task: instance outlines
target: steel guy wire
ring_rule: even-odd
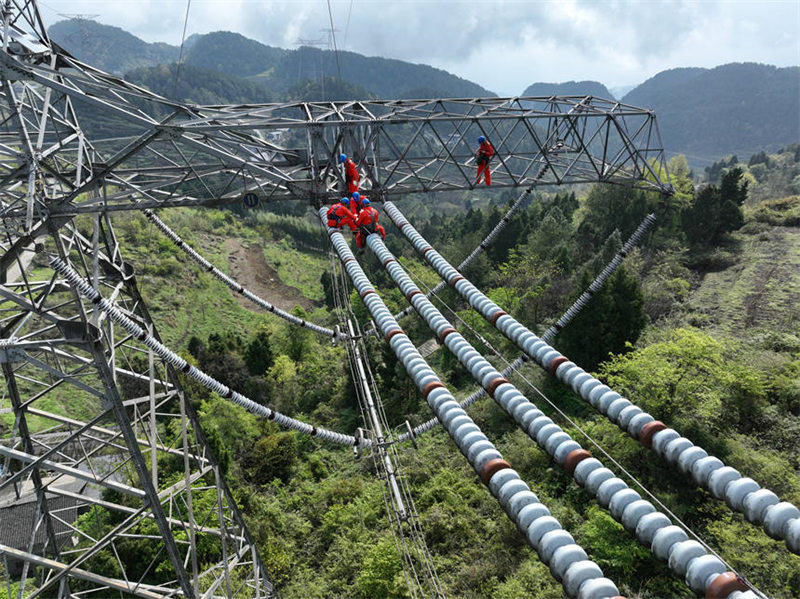
[[[176,98],[180,71],[182,64],[184,47],[189,13],[191,2],[191,0],[187,0],[187,4],[185,14],[182,37],[180,47],[178,60],[176,66],[176,72],[173,93],[173,99],[177,100],[179,98]]]

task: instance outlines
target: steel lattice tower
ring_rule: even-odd
[[[363,188],[379,199],[403,194],[474,189],[474,136],[489,135],[501,158],[493,174],[496,188],[516,188],[598,181],[669,192],[663,149],[652,112],[592,97],[440,99],[267,104],[247,106],[193,106],[171,101],[81,63],[49,39],[34,0],[9,0],[4,4],[0,66],[0,359],[5,385],[0,414],[13,414],[13,427],[0,433],[0,509],[16,510],[23,539],[0,546],[9,594],[31,597],[69,597],[114,592],[143,597],[272,596],[273,586],[173,368],[107,318],[48,267],[47,256],[60,256],[153,337],[159,336],[112,226],[113,212],[175,206],[212,206],[239,200],[244,192],[256,192],[263,202],[292,199],[318,203],[338,196],[343,182],[334,157],[343,149],[355,157],[364,175]],[[145,559],[133,566],[123,557],[133,546]],[[169,557],[170,572],[153,572],[153,564]]]

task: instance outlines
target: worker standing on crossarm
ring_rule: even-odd
[[[491,159],[495,155],[495,150],[489,141],[483,136],[478,136],[479,148],[477,153],[476,160],[478,167],[477,174],[476,185],[480,183],[481,175],[485,174],[485,182],[487,186],[491,186],[491,172],[489,166]]]
[[[351,194],[358,191],[360,177],[355,162],[345,154],[341,153],[339,156],[339,161],[344,165],[345,175],[345,179],[348,191]]]
[[[363,198],[362,203],[362,208],[358,216],[356,223],[357,227],[356,234],[356,242],[359,249],[359,253],[363,253],[363,249],[366,242],[366,238],[371,234],[378,233],[385,239],[385,230],[378,222],[379,215],[377,210],[370,206],[370,202],[367,198]]]
[[[349,198],[343,197],[340,202],[331,206],[327,212],[327,226],[334,228],[341,228],[348,225],[353,232],[356,228],[356,220],[349,208],[350,202]]]

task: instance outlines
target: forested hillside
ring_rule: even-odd
[[[763,150],[774,151],[783,146],[800,141],[800,67],[777,68],[773,66],[753,63],[733,63],[710,69],[675,69],[662,72],[635,88],[622,99],[625,103],[652,109],[656,112],[665,148],[672,153],[685,153],[693,163],[705,166],[724,155],[732,153],[747,156]]]
[[[740,169],[738,162],[721,166],[713,183],[694,190],[686,160],[674,159],[670,166],[678,194],[664,203],[656,195],[600,185],[582,193],[544,193],[533,199],[466,274],[519,320],[539,331],[549,326],[583,289],[649,211],[657,212],[660,224],[595,297],[586,310],[555,339],[558,348],[715,455],[796,504],[800,499],[800,303],[800,199],[764,186],[785,176],[776,173],[797,168],[796,146]],[[283,597],[404,597],[408,596],[371,462],[260,421],[187,381],[187,388]],[[164,337],[212,375],[275,408],[338,430],[354,430],[360,420],[343,348],[253,310],[209,274],[198,271],[140,215],[118,215],[117,228]],[[399,448],[424,532],[448,596],[472,599],[557,599],[564,593],[440,429]],[[800,558],[651,454],[536,367],[525,366],[523,375],[573,421],[568,423],[522,378],[514,381],[546,413],[577,438],[584,430],[738,570],[772,598],[800,598]],[[259,211],[165,210],[161,216],[205,256],[247,284],[267,273],[281,283],[264,292],[270,299],[303,304],[313,321],[333,324],[327,240],[314,216],[295,217]],[[562,471],[489,400],[481,401],[469,411],[546,505],[628,597],[642,599],[687,598],[694,596]],[[411,199],[398,203],[425,237],[455,263],[469,252],[502,215],[510,194],[491,202],[478,191],[452,204],[447,216],[437,202]],[[418,423],[430,417],[429,410],[383,341],[372,339],[370,355],[390,424]],[[457,327],[479,349],[492,356],[481,337],[510,360],[517,352],[448,289],[439,298],[464,321]],[[459,397],[472,391],[471,376],[441,347],[428,360]],[[414,277],[430,286],[438,281],[393,227],[387,225],[387,243]],[[360,261],[392,311],[407,303],[369,251]],[[431,332],[414,316],[402,324],[417,345],[431,339]],[[366,310],[355,292],[350,295],[357,314],[366,321]],[[147,581],[158,582],[157,568]]]
[[[215,71],[230,80],[236,78],[248,80],[282,96],[290,94],[292,89],[309,81],[319,81],[323,78],[339,79],[335,52],[308,47],[291,50],[272,47],[232,32],[215,32],[207,34],[190,36],[184,51],[184,62],[206,71]],[[494,94],[476,84],[434,67],[378,57],[369,57],[351,52],[340,52],[342,76],[346,83],[375,97],[423,97],[432,96],[455,97],[490,96]],[[79,18],[55,23],[48,31],[54,40],[85,62],[117,74],[124,74],[134,69],[171,63],[177,60],[178,48],[162,44],[149,44],[118,28]],[[234,88],[244,85],[241,81]]]
[[[469,97],[494,95],[481,86],[434,67],[340,51],[341,83],[334,52],[306,46],[293,50],[272,47],[229,31],[190,36],[184,50],[185,63],[196,68],[184,70],[186,81],[179,88],[177,97],[194,101],[231,102],[288,99],[318,100],[322,99],[442,97]],[[621,101],[656,111],[665,148],[672,154],[685,154],[693,165],[704,167],[729,154],[747,156],[762,151],[772,151],[800,140],[800,67],[779,68],[756,63],[734,63],[712,68],[682,68],[663,71],[627,93]],[[157,91],[171,97],[175,88],[165,78],[165,65],[176,61],[179,48],[163,44],[149,44],[118,28],[79,18],[55,23],[49,30],[53,39],[87,63],[153,87]],[[614,97],[604,85],[595,81],[569,81],[561,83],[535,83],[526,88],[523,95],[542,95],[583,93],[606,98]]]
[[[261,80],[277,91],[284,92],[301,81],[319,79],[320,74],[332,78],[338,77],[336,56],[334,52],[310,47],[302,47],[295,50],[286,50],[267,46],[238,34],[227,32],[217,32],[197,37],[185,56],[187,63],[201,65],[235,75]],[[364,56],[353,52],[339,51],[342,78],[362,87],[375,96],[384,98],[399,97],[418,97],[422,89],[448,97],[465,97],[494,95],[480,86],[439,69],[424,65],[413,64],[398,60]]]
[[[130,71],[125,75],[128,81],[143,86],[160,95],[197,104],[254,103],[273,101],[277,99],[275,93],[266,86],[260,83],[187,64],[181,66],[179,76],[176,77],[177,65],[172,63],[163,65],[144,67]]]
[[[97,68],[113,74],[121,75],[133,69],[142,67],[175,62],[178,58],[178,48],[164,43],[148,43],[118,27],[103,25],[91,20],[83,19],[70,19],[55,23],[48,29],[48,33],[54,41],[70,52],[77,58]]]

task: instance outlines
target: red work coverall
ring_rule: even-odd
[[[348,190],[350,194],[358,190],[360,177],[354,161],[350,158],[348,158],[345,163],[345,176]]]
[[[357,201],[351,197],[351,208],[352,208],[351,212],[352,212],[356,218],[363,208],[363,199],[368,199],[363,196],[361,196],[358,201]]]
[[[355,218],[350,210],[341,203],[337,203],[330,207],[327,212],[327,223],[329,227],[337,228],[341,228],[345,225],[349,226],[351,230],[355,230]]]
[[[489,167],[489,163],[495,152],[492,146],[488,140],[486,140],[480,144],[477,155],[477,162],[478,166],[476,184],[479,184],[481,179],[481,175],[485,173],[485,182],[487,186],[491,186],[491,173]]]
[[[378,233],[385,239],[385,230],[378,222],[378,211],[370,205],[359,212],[356,224],[358,228],[356,235],[356,242],[359,248],[363,248],[365,244],[367,236],[373,233]]]

